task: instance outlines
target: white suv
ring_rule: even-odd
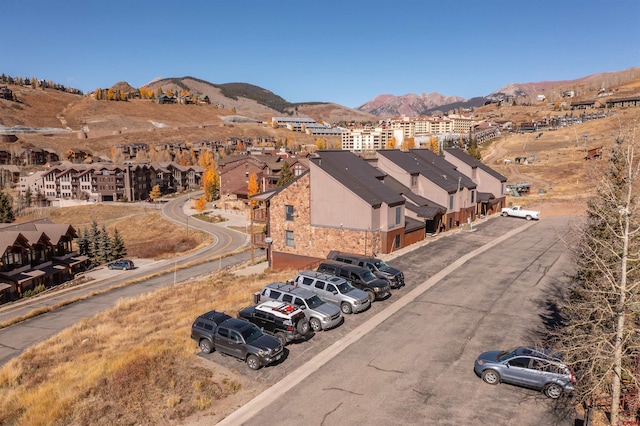
[[[295,306],[281,302],[273,301],[266,301],[255,306],[251,306],[243,309],[238,312],[238,317],[246,320],[258,326],[262,331],[275,337],[281,341],[283,346],[291,341],[306,339],[311,332],[309,323],[303,311]]]

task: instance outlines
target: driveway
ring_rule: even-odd
[[[385,301],[375,303],[368,312],[348,317],[340,328],[315,335],[309,342],[288,346],[287,359],[279,365],[252,372],[239,363],[232,364],[243,373],[273,385],[219,424],[341,425],[347,424],[388,425],[392,424],[485,425],[532,425],[573,424],[573,418],[558,421],[552,412],[553,402],[544,398],[540,392],[507,385],[490,386],[474,375],[473,362],[479,353],[492,349],[501,349],[537,341],[548,301],[554,297],[556,286],[566,286],[565,273],[572,272],[572,263],[560,238],[571,218],[548,218],[534,223],[512,218],[497,217],[475,227],[476,231],[447,236],[396,258],[389,263],[404,269],[408,285]],[[223,364],[227,360],[215,353],[205,356]]]

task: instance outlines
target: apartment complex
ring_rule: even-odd
[[[53,166],[44,171],[25,178],[21,183],[20,190],[24,192],[29,187],[34,192],[41,192],[47,200],[62,199],[68,199],[93,200],[99,202],[125,199],[130,201],[143,200],[147,199],[153,187],[158,184],[162,193],[168,193],[175,192],[180,189],[199,188],[203,171],[200,166],[182,166],[173,162],[164,163],[142,163],[117,165],[109,163],[77,164],[66,163]]]
[[[397,129],[375,128],[373,129],[358,129],[342,132],[341,136],[342,150],[344,150],[358,153],[369,152],[387,148],[387,145],[393,140],[394,146],[403,141],[403,132]]]
[[[357,128],[341,132],[342,149],[356,153],[372,152],[377,150],[400,147],[403,142],[408,139],[421,140],[429,140],[431,136],[454,134],[468,134],[472,131],[474,124],[472,116],[452,114],[445,117],[411,117],[393,118],[386,121],[383,126],[372,128]],[[393,144],[388,143],[393,139]]]

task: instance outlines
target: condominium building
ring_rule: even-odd
[[[342,150],[354,152],[374,152],[377,150],[387,148],[387,144],[393,140],[395,146],[404,140],[402,131],[397,129],[385,129],[381,128],[369,129],[360,128],[342,132]]]

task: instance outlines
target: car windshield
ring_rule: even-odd
[[[512,348],[506,351],[503,351],[498,354],[497,360],[501,362],[511,358],[515,356],[517,349],[518,351],[518,347],[514,348]]]
[[[352,290],[353,288],[352,286],[345,281],[340,284],[337,284],[337,287],[339,291],[341,294],[345,294]]]
[[[315,295],[307,299],[306,300],[307,304],[310,309],[313,309],[318,307],[324,303],[317,295]]]
[[[241,333],[246,343],[250,343],[254,341],[263,335],[262,331],[261,331],[257,326],[253,325],[252,326],[246,329]]]
[[[383,271],[390,269],[390,266],[385,262],[381,260],[374,263],[374,264],[378,270]]]
[[[368,269],[367,271],[362,273],[362,278],[364,282],[368,283],[378,278],[370,271]]]

